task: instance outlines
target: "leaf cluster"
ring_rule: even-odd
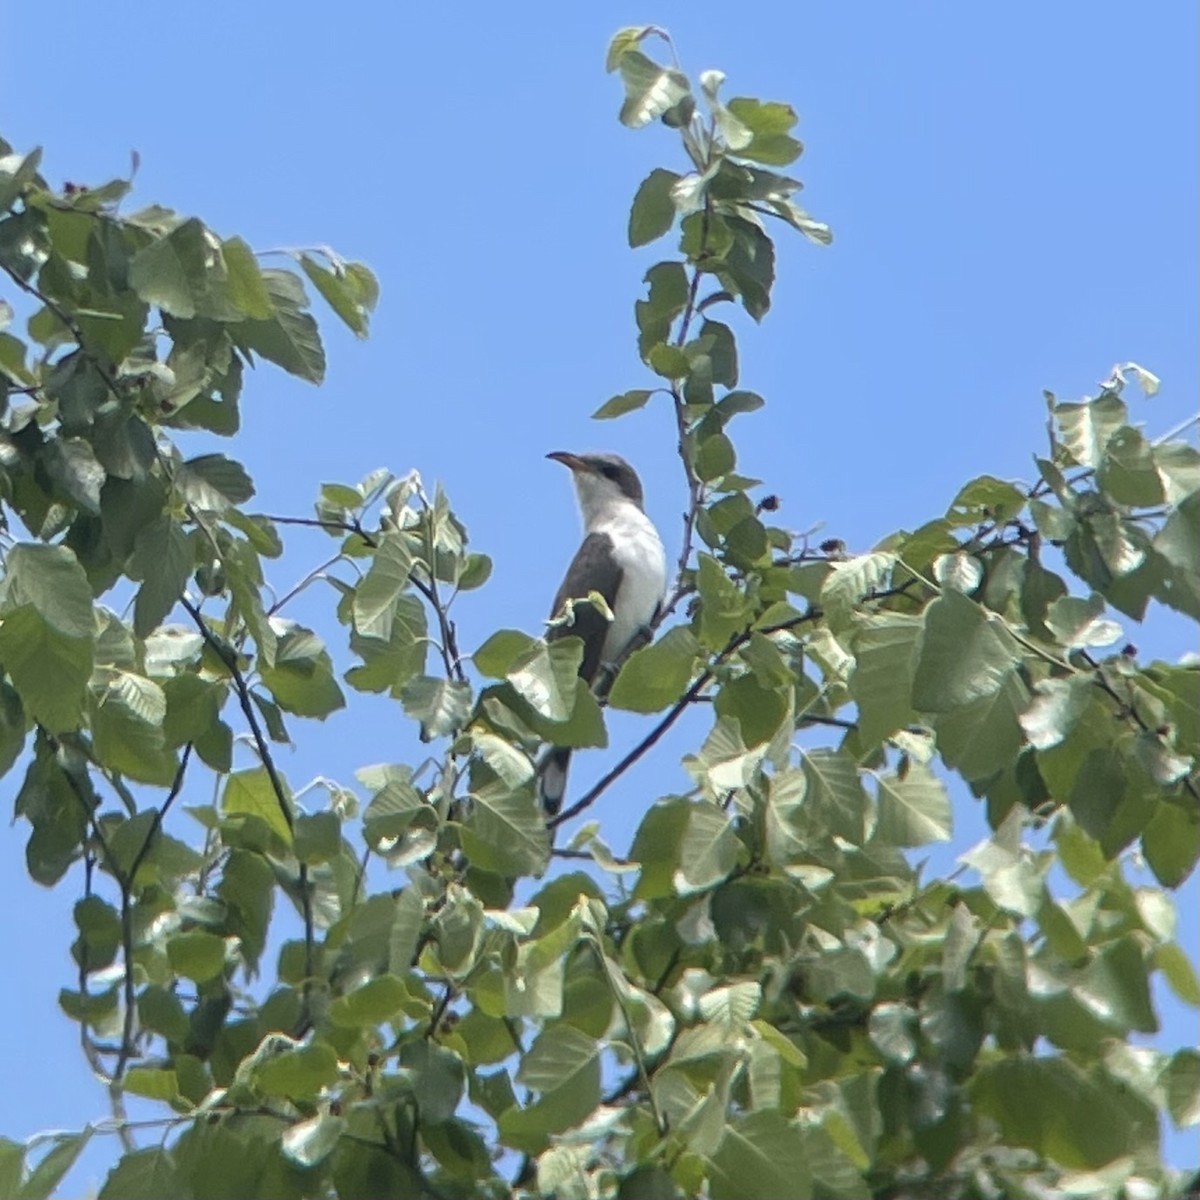
[[[580,641],[501,629],[464,654],[452,608],[491,574],[441,489],[385,471],[321,487],[310,517],[256,513],[250,474],[226,454],[182,455],[177,430],[235,433],[244,371],[260,357],[317,382],[324,363],[299,274],[262,267],[245,243],[156,208],[120,215],[128,183],[53,191],[33,155],[0,157],[0,268],[30,307],[26,337],[0,330],[0,499],[6,522],[0,601],[0,769],[17,773],[31,879],[77,889],[74,981],[58,998],[113,1099],[112,1119],[41,1145],[0,1142],[0,1194],[48,1196],[91,1135],[119,1133],[125,1150],[100,1193],[107,1200],[168,1195],[558,1197],[1167,1196],[1176,1182],[1158,1159],[1161,1121],[1200,1122],[1200,1054],[1133,1044],[1159,1027],[1151,987],[1155,974],[1195,1006],[1200,983],[1175,938],[1171,896],[1200,858],[1200,675],[1194,663],[1141,663],[1113,614],[1139,622],[1159,604],[1200,620],[1200,454],[1174,437],[1151,441],[1128,420],[1128,375],[1150,392],[1158,381],[1132,363],[1075,404],[1048,397],[1050,445],[1029,482],[974,478],[930,521],[854,554],[776,524],[777,500],[739,470],[730,423],[764,404],[741,386],[735,330],[709,315],[723,302],[765,316],[776,270],[770,217],[822,244],[829,232],[795,205],[796,114],[786,104],[721,97],[718,71],[690,80],[643,51],[658,29],[622,30],[609,48],[629,127],[658,122],[679,135],[689,169],[652,172],[633,200],[628,241],[638,247],[678,229],[678,254],[651,266],[635,310],[639,357],[658,382],[614,397],[595,414],[609,420],[653,401],[671,406],[688,500],[679,568],[654,642],[628,655],[601,696],[579,681]],[[352,787],[323,778],[294,790],[275,762],[299,721],[327,718],[360,692],[395,700],[426,747],[424,762],[364,765]],[[686,712],[709,714],[681,795],[631,797],[645,812],[628,853],[614,853],[593,821],[556,848],[557,830],[599,802]],[[548,826],[534,795],[539,747],[607,745],[606,706],[647,716],[649,730]],[[324,250],[296,256],[302,273],[355,333],[363,333],[378,290],[368,270]],[[991,831],[949,879],[925,880],[909,852],[951,836],[953,778],[985,804]],[[325,530],[332,554],[289,593],[273,592],[266,575],[291,524]],[[330,589],[338,646],[286,617],[291,598],[317,583]],[[140,1149],[125,1097],[154,1100],[165,1114]],[[1130,879],[1132,858],[1149,865],[1158,887]],[[253,752],[252,766],[234,768],[235,739]]]

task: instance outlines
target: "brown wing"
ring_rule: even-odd
[[[551,617],[560,615],[567,599],[585,599],[590,591],[597,591],[612,609],[624,574],[615,559],[612,542],[608,534],[592,533],[586,537],[570,565],[555,598]],[[610,623],[592,605],[582,605],[574,610],[574,624],[554,626],[547,633],[547,641],[574,635],[582,638],[584,650],[579,673],[588,683],[592,682],[601,664],[602,651]]]

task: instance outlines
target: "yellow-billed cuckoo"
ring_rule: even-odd
[[[579,675],[591,685],[603,666],[615,662],[632,641],[650,625],[663,601],[666,583],[666,557],[660,536],[643,509],[643,490],[636,472],[623,458],[609,453],[581,454],[554,452],[547,456],[571,469],[585,530],[584,540],[571,563],[554,600],[552,616],[561,616],[567,600],[583,600],[593,591],[602,595],[612,614],[611,621],[593,605],[583,603],[573,609],[573,622],[553,626],[546,635],[548,640],[569,636],[580,636],[584,646]],[[571,750],[552,746],[539,765],[539,791],[546,812],[556,814],[562,802]]]

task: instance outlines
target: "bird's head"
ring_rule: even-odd
[[[609,453],[593,453],[579,454],[563,451],[550,452],[547,457],[563,464],[571,470],[580,505],[586,521],[589,516],[615,503],[630,502],[642,511],[644,497],[641,483],[637,474],[627,461],[617,455]]]

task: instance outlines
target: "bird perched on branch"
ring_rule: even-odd
[[[577,635],[584,643],[579,675],[592,686],[604,667],[615,662],[637,637],[647,631],[664,600],[667,568],[663,544],[656,528],[644,512],[642,483],[629,463],[613,453],[580,454],[558,451],[546,456],[570,468],[586,534],[555,597],[551,617],[562,617],[568,601],[585,601],[590,593],[597,593],[609,608],[607,614],[595,603],[572,604],[571,620],[550,627],[547,640]],[[552,746],[539,765],[539,791],[546,813],[554,815],[562,804],[571,749]]]

